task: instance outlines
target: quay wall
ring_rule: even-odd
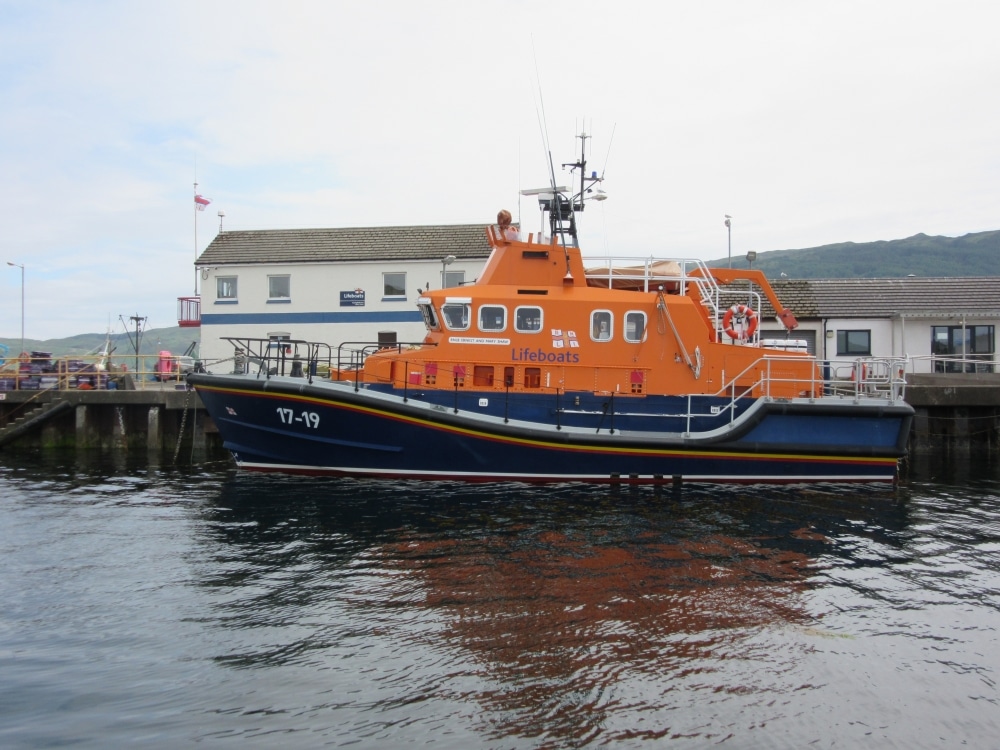
[[[914,407],[916,414],[910,437],[910,452],[914,455],[935,452],[974,452],[1000,453],[1000,373],[966,373],[962,374],[924,374],[907,376],[906,401]]]
[[[226,455],[217,430],[195,391],[178,383],[140,390],[76,391],[0,391],[0,450],[15,451],[24,449],[67,448],[108,451],[142,451],[161,455],[163,460],[218,458]],[[906,399],[917,411],[909,441],[910,456],[940,452],[1000,454],[1000,374],[973,375],[908,375]],[[58,400],[71,405],[13,440],[2,444],[2,431],[33,408]]]
[[[0,447],[4,451],[51,449],[71,449],[160,454],[161,460],[202,460],[224,454],[219,435],[196,393],[180,384],[167,387],[139,390],[75,391],[12,391],[0,393],[0,439],[4,431],[15,427],[19,418],[27,420],[41,407],[60,401],[70,405]]]

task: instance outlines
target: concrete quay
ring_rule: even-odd
[[[138,450],[189,455],[203,455],[213,449],[213,441],[218,435],[197,394],[182,382],[144,384],[140,390],[28,390],[0,392],[0,449],[13,450],[24,448],[67,448],[113,450]]]
[[[64,448],[145,451],[169,455],[200,456],[223,453],[219,434],[196,393],[181,382],[143,383],[138,390],[87,390],[0,391],[0,449],[13,450],[24,448]],[[1000,373],[960,374],[907,374],[906,400],[917,411],[910,437],[910,453],[916,455],[932,451],[1000,451]]]

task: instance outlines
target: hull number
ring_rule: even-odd
[[[320,417],[318,413],[309,411],[303,411],[297,415],[293,409],[288,408],[278,407],[277,412],[282,423],[285,424],[292,424],[299,423],[304,424],[307,428],[317,429],[319,425]]]

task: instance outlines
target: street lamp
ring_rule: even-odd
[[[24,337],[24,302],[25,298],[24,293],[24,276],[25,268],[23,264],[19,264],[8,261],[7,264],[8,266],[20,268],[21,272],[21,350],[20,348],[19,356],[24,353],[25,348]]]
[[[732,268],[731,245],[731,215],[725,215],[725,225],[727,229],[728,241],[729,268]]]
[[[748,262],[748,266],[751,271],[752,269],[752,262],[756,259],[757,255],[756,251],[747,251],[746,258]]]
[[[446,286],[445,280],[446,266],[451,264],[456,260],[456,256],[452,255],[448,255],[442,259],[441,286],[443,290]]]

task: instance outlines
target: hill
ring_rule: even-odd
[[[25,350],[50,353],[55,357],[81,357],[99,353],[103,348],[108,334],[89,333],[77,335],[65,338],[44,340],[25,339]],[[183,354],[193,342],[200,341],[200,330],[195,328],[169,327],[171,328],[149,329],[141,334],[139,356],[156,356],[160,350],[168,350],[175,354]],[[135,351],[133,343],[136,334],[133,329],[131,336],[123,331],[110,335],[111,346],[116,356],[134,355]],[[20,338],[0,338],[0,343],[7,345],[11,355],[16,355],[21,345]]]
[[[932,236],[919,234],[904,239],[863,243],[844,242],[813,248],[758,252],[751,266],[764,272],[768,278],[786,277],[799,279],[816,278],[892,278],[912,275],[925,277],[1000,276],[1000,231],[988,231],[956,237]],[[733,255],[732,268],[747,268],[749,264],[745,255]],[[728,257],[708,262],[711,267],[727,267]]]

